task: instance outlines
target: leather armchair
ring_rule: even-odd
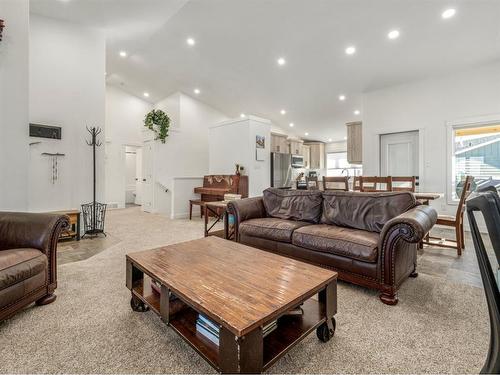
[[[0,212],[0,321],[8,318],[27,305],[33,302],[42,305],[53,302],[56,298],[54,291],[57,286],[57,271],[56,267],[57,251],[57,243],[61,232],[69,227],[69,218],[64,215],[8,212]]]

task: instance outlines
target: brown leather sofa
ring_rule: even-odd
[[[44,305],[52,302],[57,298],[53,293],[57,286],[56,254],[57,244],[61,232],[69,226],[69,217],[62,215],[26,213],[0,212],[0,321],[8,318],[30,303],[35,302],[39,305]]]
[[[397,291],[400,285],[409,277],[416,277],[416,257],[418,245],[437,221],[437,213],[432,207],[417,204],[413,194],[408,192],[372,193],[329,191],[324,192],[316,191],[283,190],[270,188],[265,190],[262,197],[251,198],[229,202],[228,209],[235,217],[235,233],[237,241],[248,245],[336,270],[340,279],[363,286],[380,290],[380,299],[386,304],[394,305],[398,302]]]

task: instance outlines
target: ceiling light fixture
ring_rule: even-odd
[[[344,95],[340,95],[339,98],[340,101],[345,101],[346,100],[346,96]]]
[[[286,110],[283,109],[280,111],[281,115],[285,115],[286,114]]]
[[[286,62],[285,58],[281,57],[277,60],[278,65],[282,66],[286,64]]]
[[[289,125],[290,127],[294,127],[294,123],[290,123]]]
[[[397,39],[400,35],[400,34],[399,30],[395,29],[396,30],[392,30],[387,34],[388,38],[392,40]]]
[[[330,138],[329,137],[328,142],[332,142],[332,138]]]
[[[304,133],[306,137],[307,136],[310,134],[307,132]]]
[[[196,88],[193,90],[196,95],[198,95],[202,92],[197,88]]]
[[[352,55],[356,52],[356,48],[354,46],[350,46],[345,49],[345,53],[348,55]]]
[[[342,139],[347,140],[347,136],[343,136],[345,137]]]
[[[119,55],[124,58],[127,57],[127,52],[125,51],[121,51],[120,50]]]
[[[147,98],[151,95],[147,92],[144,92],[143,95],[143,96]]]
[[[456,9],[452,8],[450,8],[443,11],[442,15],[441,15],[443,19],[448,19],[453,17],[456,13]]]
[[[187,44],[191,46],[193,46],[197,43],[196,42],[193,38],[188,38],[186,41]]]
[[[355,110],[354,113],[354,115],[360,115],[360,111],[359,110]]]
[[[240,116],[241,118],[245,118],[247,116],[243,113],[241,113]]]

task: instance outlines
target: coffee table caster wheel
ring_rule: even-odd
[[[131,307],[133,311],[138,312],[145,312],[149,310],[149,307],[146,305],[138,298],[134,296],[132,296],[130,302]]]
[[[335,318],[332,318],[331,320],[333,328],[328,327],[328,325],[326,322],[321,324],[316,330],[317,338],[323,342],[327,342],[333,337],[335,332],[336,324]]]

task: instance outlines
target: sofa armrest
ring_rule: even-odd
[[[34,213],[0,212],[0,250],[20,248],[35,248],[43,252],[47,255],[55,248],[60,235],[63,230],[69,227],[69,218],[64,215]]]
[[[437,218],[437,212],[432,207],[424,205],[419,205],[388,221],[384,226],[381,233],[382,249],[391,242],[399,238],[411,243],[419,243],[432,228],[436,224]]]
[[[436,224],[437,218],[437,212],[432,207],[424,205],[419,205],[406,212],[388,221],[383,227],[380,238],[380,260],[382,275],[382,279],[384,284],[392,286],[396,285],[402,277],[408,274],[408,262],[414,263],[416,255],[415,251],[411,254],[404,253],[415,248],[409,245],[419,243],[432,228]]]
[[[239,200],[233,200],[228,203],[228,211],[234,216],[235,222],[235,235],[238,240],[239,226],[244,221],[256,218],[261,218],[266,217],[266,211],[264,206],[262,197],[254,197],[252,198],[247,198]]]

